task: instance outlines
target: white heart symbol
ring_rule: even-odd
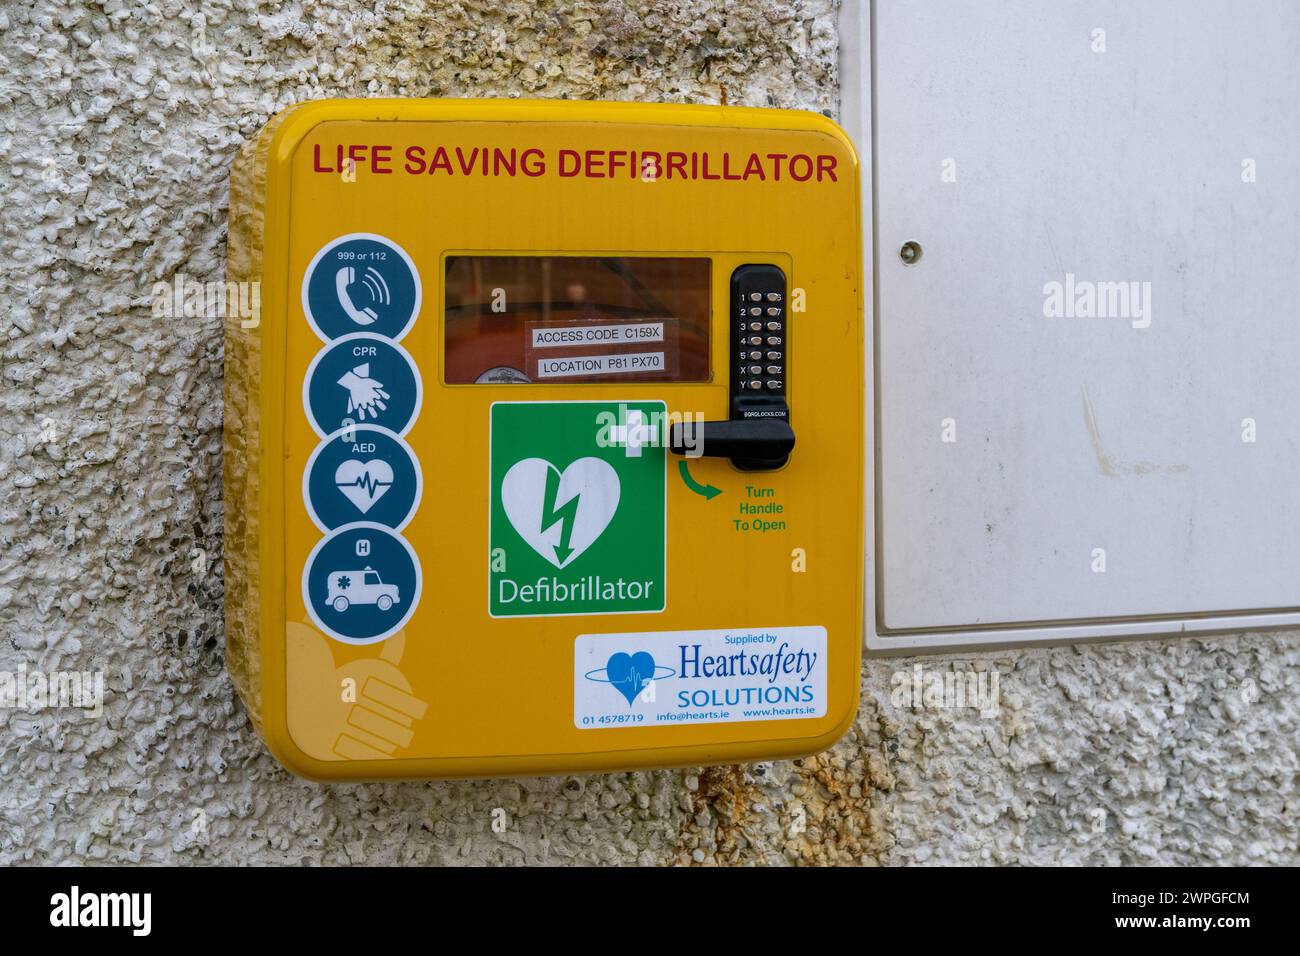
[[[393,469],[389,463],[380,459],[374,459],[364,462],[350,458],[339,465],[335,474],[335,483],[339,490],[364,514],[388,491],[394,480]]]
[[[585,457],[572,462],[562,473],[548,461],[538,458],[523,459],[510,468],[502,481],[501,498],[505,512],[516,531],[537,553],[559,569],[572,562],[595,542],[611,521],[619,503],[620,483],[615,469],[601,458]],[[548,479],[553,483],[553,500],[548,502]]]

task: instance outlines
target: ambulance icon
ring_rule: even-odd
[[[412,617],[421,598],[422,580],[419,559],[409,542],[390,527],[365,521],[345,524],[333,530],[315,546],[305,562],[302,579],[302,596],[308,615],[321,632],[340,642],[356,645],[373,644],[398,634]],[[318,471],[331,483],[334,477],[333,465]],[[391,492],[380,505],[392,498]],[[330,486],[330,494],[338,495]]]
[[[328,577],[327,603],[337,612],[342,613],[354,605],[374,605],[381,611],[389,611],[395,603],[400,603],[399,589],[396,585],[383,583],[378,572],[368,566],[360,570],[347,570],[331,572]]]

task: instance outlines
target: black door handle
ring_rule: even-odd
[[[786,418],[751,418],[697,423],[691,422],[672,424],[669,435],[669,450],[675,454],[729,458],[741,470],[771,470],[782,467],[786,463],[795,443],[794,431]]]

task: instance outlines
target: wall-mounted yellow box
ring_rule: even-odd
[[[324,779],[522,774],[700,764],[797,756],[827,747],[856,715],[862,630],[863,350],[858,164],[848,137],[822,116],[798,112],[638,104],[370,100],[309,103],[281,113],[243,152],[231,177],[229,281],[261,283],[259,321],[232,320],[227,334],[226,553],[229,668],[257,726],[280,761],[299,774]]]

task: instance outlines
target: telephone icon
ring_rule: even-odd
[[[351,320],[359,325],[366,326],[375,322],[380,316],[370,305],[357,306],[348,288],[357,284],[356,269],[350,265],[338,269],[335,278],[335,290],[340,305]],[[372,267],[366,267],[359,284],[369,293],[372,305],[389,305],[391,301],[391,294],[388,286],[382,275]]]

